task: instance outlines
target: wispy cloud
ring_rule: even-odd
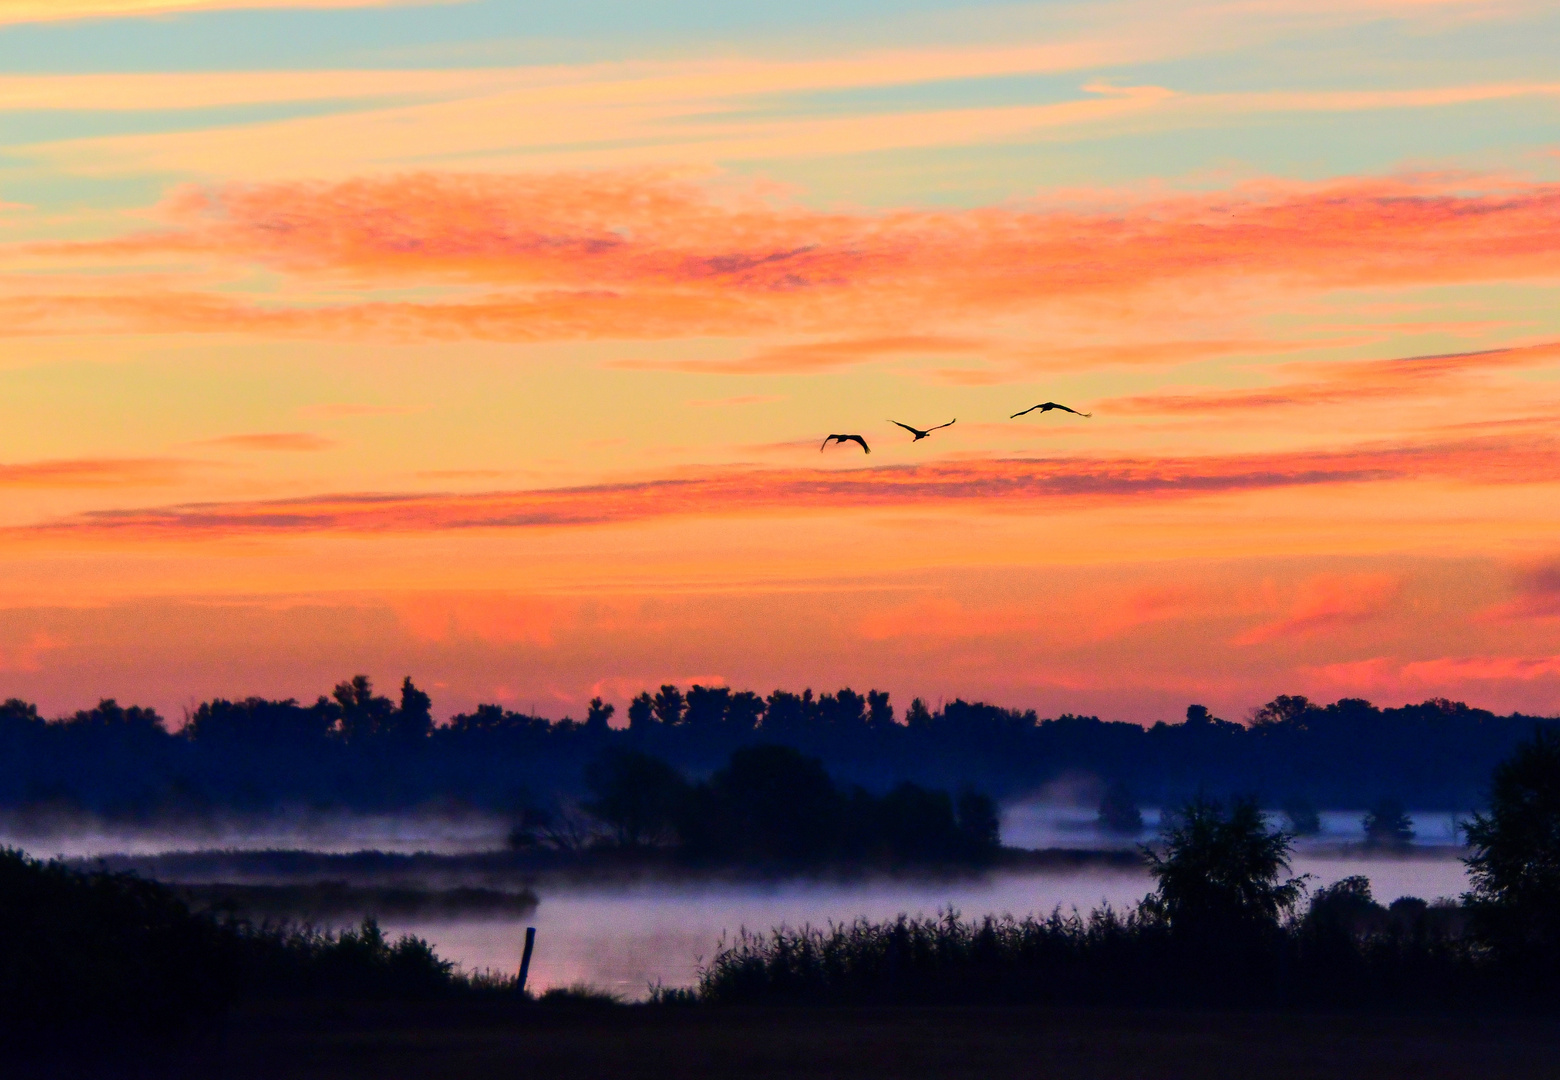
[[[118,18],[162,15],[185,12],[220,10],[281,8],[314,9],[397,6],[409,3],[433,4],[456,2],[460,0],[0,0],[0,24],[11,23],[61,21],[94,18]]]
[[[983,343],[979,340],[935,335],[911,335],[804,342],[761,349],[746,356],[728,360],[623,360],[610,363],[610,367],[643,370],[668,370],[692,373],[732,374],[788,374],[821,372],[898,357],[969,353],[980,349]]]
[[[181,482],[198,462],[176,458],[86,458],[82,459],[59,459],[7,464],[0,463],[0,488],[106,488],[167,486]]]
[[[1191,393],[1166,392],[1113,399],[1099,403],[1099,409],[1122,413],[1177,414],[1257,410],[1288,406],[1341,405],[1366,400],[1443,392],[1469,374],[1549,363],[1560,357],[1560,342],[1547,342],[1534,345],[1390,359],[1320,364],[1289,364],[1278,371],[1321,376],[1257,389],[1199,391]]]
[[[1479,483],[1527,483],[1551,480],[1560,464],[1560,442],[1545,437],[1479,439],[1408,446],[1369,446],[1346,450],[1172,458],[1088,457],[978,460],[927,465],[842,469],[716,469],[696,476],[569,488],[478,493],[355,494],[95,512],[26,528],[26,532],[136,536],[219,535],[277,532],[410,532],[590,525],[686,515],[736,516],[745,514],[935,504],[941,502],[977,503],[994,512],[1033,507],[1037,500],[1110,502],[1338,484],[1376,483],[1433,477]]]
[[[1238,646],[1263,644],[1273,641],[1309,637],[1357,624],[1382,614],[1402,585],[1396,575],[1377,573],[1373,574],[1325,575],[1296,583],[1284,615],[1238,634],[1231,643]]]
[[[1251,308],[1254,296],[1291,297],[1342,288],[1550,278],[1560,246],[1560,184],[1489,179],[1480,193],[1473,179],[1351,179],[1318,184],[1261,183],[1092,211],[1038,206],[880,212],[819,211],[776,199],[764,189],[718,189],[656,172],[506,176],[421,175],[333,184],[285,183],[182,190],[165,204],[166,229],[102,242],[37,245],[0,252],[4,259],[47,265],[184,256],[279,271],[293,278],[292,303],[259,304],[244,295],[159,286],[87,293],[49,278],[49,292],[13,290],[0,304],[7,332],[238,332],[281,335],[366,335],[411,340],[457,337],[514,341],[714,335],[810,336],[729,361],[673,361],[691,370],[755,373],[823,370],[900,353],[977,352],[985,336],[959,333],[963,327],[1100,305],[1099,322],[1119,322],[1120,304],[1172,297],[1182,310]],[[429,300],[379,298],[371,290],[411,285],[444,290]],[[342,290],[354,288],[363,298],[341,302]],[[308,303],[309,287],[326,291]]]
[[[267,432],[229,435],[200,441],[200,445],[258,451],[308,452],[326,450],[337,445],[336,441],[316,434],[305,432]]]

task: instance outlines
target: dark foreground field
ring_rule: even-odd
[[[123,1076],[406,1080],[565,1077],[637,1078],[838,1077],[988,1078],[998,1076],[1061,1078],[1227,1078],[1231,1080],[1504,1078],[1555,1077],[1560,1070],[1560,1025],[1541,1019],[1474,1019],[994,1008],[785,1009],[524,1007],[465,1003],[409,1006],[309,1006],[246,1011],[233,1015],[223,1035],[176,1057],[106,1074]]]

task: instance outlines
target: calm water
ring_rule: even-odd
[[[790,884],[765,888],[722,886],[695,888],[648,886],[609,890],[543,892],[535,915],[526,921],[388,922],[385,929],[425,936],[444,955],[471,969],[491,968],[512,971],[518,964],[525,924],[539,929],[530,977],[535,988],[587,983],[632,997],[642,996],[649,984],[690,985],[700,960],[711,956],[721,939],[742,929],[765,930],[778,925],[822,924],[861,917],[884,919],[900,914],[934,914],[950,905],[965,915],[1049,913],[1054,907],[1090,909],[1107,902],[1121,908],[1133,904],[1150,889],[1149,877],[1140,872],[1088,870],[1084,872],[994,876],[985,880],[951,882],[883,881],[854,884]],[[1371,859],[1306,856],[1296,859],[1295,871],[1314,875],[1311,886],[1326,885],[1353,874],[1370,876],[1377,899],[1386,902],[1406,894],[1429,899],[1460,894],[1466,887],[1462,864],[1451,858]]]

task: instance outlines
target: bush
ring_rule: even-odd
[[[166,1038],[208,1025],[241,998],[319,996],[416,1000],[461,993],[513,991],[511,980],[462,977],[423,940],[408,936],[390,942],[373,920],[338,934],[220,920],[211,915],[192,913],[175,889],[128,874],[82,873],[8,849],[0,851],[0,922],[10,937],[0,954],[0,1042],[45,1043],[66,1032],[89,1031],[108,1039],[130,1036]]]
[[[241,939],[209,918],[194,915],[169,889],[125,874],[75,873],[56,863],[43,864],[14,849],[0,850],[0,923],[9,938],[0,954],[0,1036],[11,1040],[44,1038],[56,1031],[90,1026],[111,1036],[132,1032],[164,1036],[207,1023],[229,1006],[240,994],[243,960]]]

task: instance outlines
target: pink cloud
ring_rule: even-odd
[[[761,192],[719,192],[656,172],[501,176],[428,174],[327,183],[278,183],[181,190],[165,203],[166,229],[102,242],[33,245],[14,250],[50,260],[134,260],[180,254],[267,268],[330,287],[441,286],[449,295],[419,301],[364,298],[336,304],[265,305],[227,294],[147,288],[126,293],[52,290],[6,298],[0,311],[11,334],[84,330],[385,336],[413,340],[452,337],[523,341],[748,334],[826,336],[698,369],[752,372],[826,369],[906,351],[973,351],[979,344],[965,338],[928,336],[926,329],[1085,299],[1115,305],[1172,290],[1298,291],[1552,277],[1560,268],[1560,184],[1488,180],[1430,177],[1257,184],[1094,210],[1018,205],[955,210],[823,211],[776,201]]]
[[[265,433],[236,434],[203,440],[200,445],[259,451],[307,452],[325,450],[337,445],[335,440],[307,432],[271,432]]]
[[[198,463],[176,458],[90,458],[86,459],[58,459],[0,465],[0,488],[100,488],[166,486],[182,481],[190,469]]]
[[[1446,390],[1447,384],[1467,374],[1549,363],[1560,357],[1560,342],[1546,342],[1533,345],[1403,358],[1320,364],[1293,364],[1282,370],[1312,374],[1320,377],[1254,390],[1223,390],[1192,393],[1160,393],[1113,399],[1098,404],[1101,410],[1134,413],[1212,413],[1304,405],[1341,405],[1374,398],[1392,398]]]
[[[1321,575],[1299,583],[1284,615],[1243,632],[1232,639],[1231,645],[1246,646],[1310,636],[1342,627],[1361,623],[1383,613],[1400,588],[1400,580],[1392,574]]]
[[[23,643],[12,646],[0,646],[0,672],[15,673],[35,673],[42,670],[44,657],[49,653],[63,649],[67,643],[63,638],[46,632],[40,631],[31,634]]]
[[[200,504],[96,512],[32,527],[28,531],[59,535],[192,536],[279,532],[408,532],[597,524],[686,515],[730,515],[958,502],[981,503],[993,510],[1033,506],[1037,500],[1112,502],[1335,484],[1371,483],[1430,477],[1480,483],[1551,482],[1560,466],[1560,442],[1538,435],[1404,445],[1379,444],[1344,450],[1149,458],[1089,457],[981,459],[914,466],[889,466],[836,469],[715,469],[687,477],[566,488],[470,493],[325,495],[294,499]]]

